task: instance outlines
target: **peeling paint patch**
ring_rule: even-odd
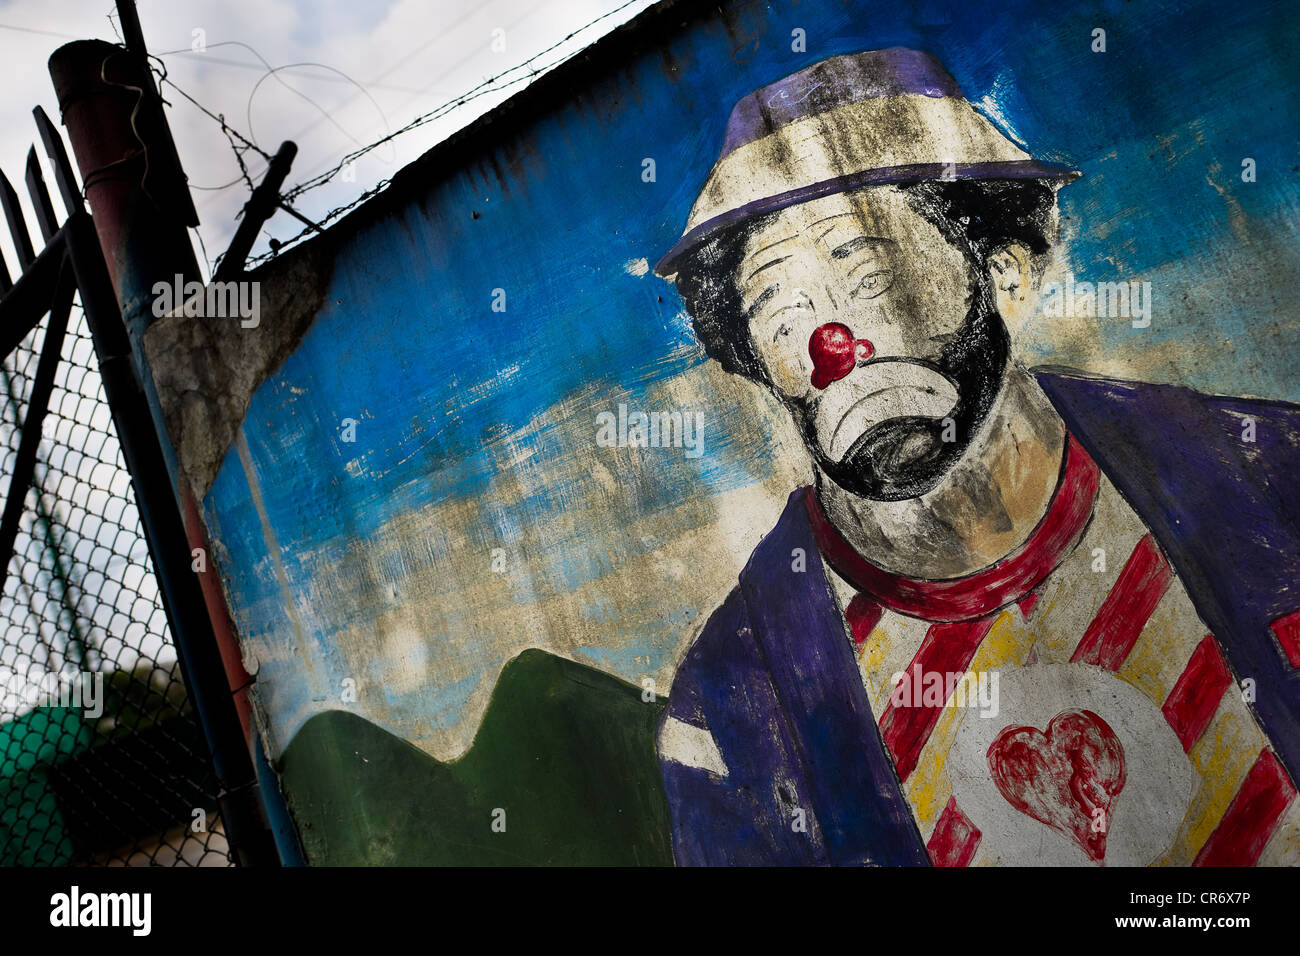
[[[319,245],[306,248],[245,278],[260,282],[260,323],[254,328],[243,328],[238,320],[169,314],[155,321],[144,334],[144,350],[162,406],[166,427],[176,450],[181,467],[200,499],[207,493],[245,415],[254,392],[295,348],[320,310],[333,266],[333,257]]]

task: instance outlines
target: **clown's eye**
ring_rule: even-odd
[[[791,328],[788,324],[782,323],[777,328],[773,337],[774,343],[779,336],[787,336],[792,332]]]
[[[858,284],[852,293],[853,298],[867,299],[875,297],[887,289],[893,280],[893,271],[886,269],[871,272],[865,275]]]

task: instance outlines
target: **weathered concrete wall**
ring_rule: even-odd
[[[165,315],[150,326],[144,338],[145,350],[166,419],[166,425],[184,472],[199,496],[205,495],[235,438],[254,392],[295,348],[321,308],[334,260],[321,243],[269,264],[258,281],[259,305],[256,316],[186,316],[181,308]],[[260,322],[262,312],[274,319],[265,323]]]

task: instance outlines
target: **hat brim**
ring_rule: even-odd
[[[1062,186],[1081,176],[1080,171],[1068,167],[1032,160],[988,163],[954,164],[933,163],[898,166],[860,171],[836,177],[744,204],[713,217],[686,232],[658,262],[654,270],[660,277],[667,278],[675,274],[683,257],[720,231],[749,219],[816,199],[862,187],[929,181],[1042,179],[1058,181]]]

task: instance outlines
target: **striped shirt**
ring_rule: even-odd
[[[1300,865],[1300,800],[1250,710],[1250,675],[1234,675],[1151,533],[1073,438],[1049,512],[1022,547],[992,568],[960,580],[919,582],[892,576],[858,558],[832,528],[809,493],[811,518],[881,734],[932,860],[936,865]]]

